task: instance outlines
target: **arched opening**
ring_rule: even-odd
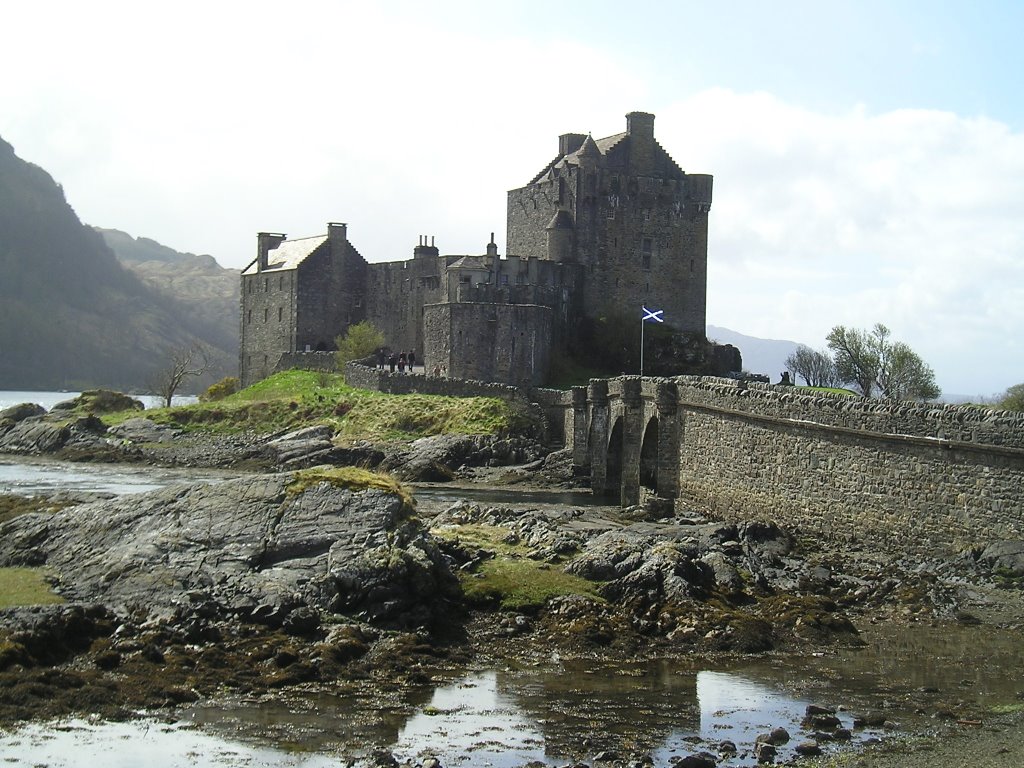
[[[622,483],[623,437],[622,418],[616,418],[610,434],[607,453],[606,468],[605,493],[610,496],[619,497]]]
[[[658,464],[658,421],[657,417],[652,417],[648,423],[644,433],[640,456],[640,486],[649,489],[656,495],[658,490],[657,486]]]

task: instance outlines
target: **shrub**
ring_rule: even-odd
[[[224,378],[208,387],[199,397],[200,402],[208,402],[220,400],[235,393],[239,390],[240,383],[238,377],[228,377]]]

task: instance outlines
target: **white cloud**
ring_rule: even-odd
[[[1024,168],[1024,136],[993,120],[965,118],[939,111],[903,110],[870,116],[862,106],[836,116],[811,113],[770,96],[711,89],[660,111],[659,134],[688,168],[715,173],[715,202],[711,212],[709,321],[754,335],[789,338],[819,346],[835,323],[867,327],[882,321],[933,364],[943,386],[951,391],[987,394],[1024,379],[1020,358],[1008,355],[1009,343],[1024,323]]]
[[[715,175],[710,241],[709,322],[749,334],[821,344],[831,325],[884,323],[934,364],[944,389],[988,394],[1024,379],[1015,337],[1024,320],[1024,138],[999,122],[938,111],[900,110],[874,115],[862,104],[829,115],[787,103],[767,92],[739,93],[723,88],[670,96],[651,93],[633,63],[571,37],[519,38],[496,29],[470,37],[451,30],[441,6],[434,18],[409,19],[394,5],[318,2],[247,4],[244,16],[224,4],[183,1],[172,6],[106,2],[26,5],[10,15],[11,34],[0,51],[1,134],[24,157],[54,174],[84,221],[158,239],[177,249],[213,253],[223,264],[239,266],[252,256],[257,230],[276,230],[299,236],[323,232],[326,221],[347,220],[355,244],[371,260],[405,258],[420,234],[436,234],[442,251],[481,251],[491,230],[503,244],[506,189],[522,185],[554,155],[558,133],[590,130],[598,137],[622,131],[625,111],[644,109],[657,113],[656,135],[685,170]]]

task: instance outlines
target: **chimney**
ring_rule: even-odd
[[[347,223],[328,222],[328,238],[331,243],[332,252],[335,252],[335,247],[347,244]]]
[[[257,235],[258,240],[257,257],[257,270],[262,271],[266,269],[268,265],[268,252],[275,249],[288,237],[284,234],[262,232]]]
[[[632,173],[642,175],[649,175],[653,173],[655,156],[654,123],[655,116],[649,113],[641,112],[631,112],[626,115],[627,123],[627,133],[630,139],[630,164]]]
[[[498,255],[497,245],[494,241],[494,233],[492,232],[490,237],[490,241],[487,245],[486,250],[486,255],[489,257],[497,257]]]
[[[440,251],[434,246],[434,237],[423,235],[419,237],[419,243],[414,249],[414,258],[422,258],[437,257]]]
[[[586,138],[585,134],[568,133],[559,136],[559,157],[563,157],[566,155],[571,154],[578,150]]]

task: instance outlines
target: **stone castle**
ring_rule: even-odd
[[[288,240],[284,234],[259,233],[256,258],[242,272],[240,374],[243,387],[271,374],[282,358],[296,352],[333,350],[335,338],[351,325],[366,320],[383,331],[390,349],[415,352],[418,359],[452,377],[537,386],[545,381],[551,356],[571,344],[581,319],[608,316],[640,317],[641,305],[663,310],[667,324],[680,333],[705,337],[708,214],[712,196],[712,176],[685,173],[654,138],[654,114],[630,112],[624,132],[600,139],[570,132],[559,137],[557,154],[525,186],[508,192],[506,256],[499,256],[493,237],[480,255],[441,255],[432,238],[421,237],[410,259],[369,264],[349,240],[346,224],[330,223],[324,235]]]

